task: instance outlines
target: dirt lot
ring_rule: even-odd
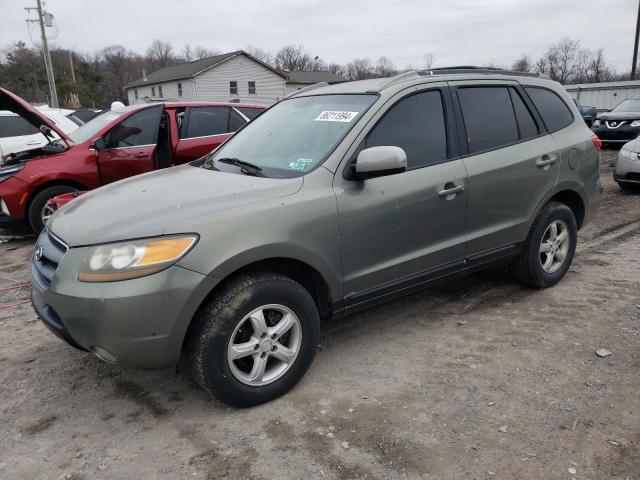
[[[604,153],[602,173],[605,193],[597,219],[580,233],[579,249],[571,270],[557,287],[542,291],[526,289],[510,281],[502,272],[484,273],[429,290],[326,326],[316,361],[300,385],[283,399],[249,410],[234,410],[208,397],[175,371],[139,371],[114,367],[65,345],[41,326],[28,302],[29,287],[6,289],[29,280],[27,266],[33,239],[12,240],[0,246],[0,479],[251,478],[295,478],[564,479],[640,479],[640,194],[623,194],[612,181],[609,163],[615,152]],[[600,347],[614,352],[605,359],[594,354]]]

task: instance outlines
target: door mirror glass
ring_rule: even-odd
[[[353,175],[356,179],[361,180],[395,174],[405,172],[407,165],[407,157],[404,149],[396,146],[378,146],[365,149],[360,152],[353,167]]]
[[[106,148],[106,145],[104,140],[102,137],[95,139],[91,146],[96,150],[101,150]]]

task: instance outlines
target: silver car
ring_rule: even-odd
[[[640,188],[640,146],[639,139],[637,138],[624,144],[619,152],[615,162],[614,171],[614,179],[619,185],[623,189],[627,190]]]
[[[598,143],[560,84],[541,77],[493,69],[452,69],[405,73],[393,78],[314,86],[300,91],[264,112],[213,153],[191,164],[142,175],[99,188],[75,199],[52,216],[36,244],[32,261],[33,305],[43,321],[58,337],[109,362],[153,369],[175,365],[181,358],[201,386],[230,405],[249,406],[272,400],[293,387],[310,366],[318,345],[321,321],[341,317],[436,282],[502,263],[510,264],[515,279],[536,289],[554,286],[568,271],[576,248],[577,231],[593,217],[601,196]]]

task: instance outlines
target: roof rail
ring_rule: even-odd
[[[377,87],[377,90],[381,90],[400,82],[413,78],[415,78],[420,74],[415,71],[409,71],[407,72],[401,73],[394,76],[388,78],[386,82]]]
[[[442,75],[459,74],[493,74],[517,76],[540,77],[547,77],[538,73],[528,72],[523,72],[493,67],[465,66],[452,66],[450,67],[441,67],[424,70],[417,72],[419,75],[428,76]]]

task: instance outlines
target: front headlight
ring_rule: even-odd
[[[188,252],[198,240],[197,235],[185,235],[134,240],[90,247],[86,253],[77,276],[79,281],[90,282],[107,282],[124,280],[142,277],[159,272],[174,264]]]
[[[633,161],[637,161],[640,159],[639,154],[635,152],[630,150],[621,149],[619,152],[618,156],[620,159],[624,159]]]
[[[17,165],[1,166],[0,169],[0,182],[1,182],[11,177],[17,173],[24,168],[24,164],[15,164]]]
[[[601,120],[597,119],[595,119],[592,124],[592,126],[597,127],[601,125]]]
[[[629,125],[632,127],[640,127],[640,120],[636,120],[634,121]]]

